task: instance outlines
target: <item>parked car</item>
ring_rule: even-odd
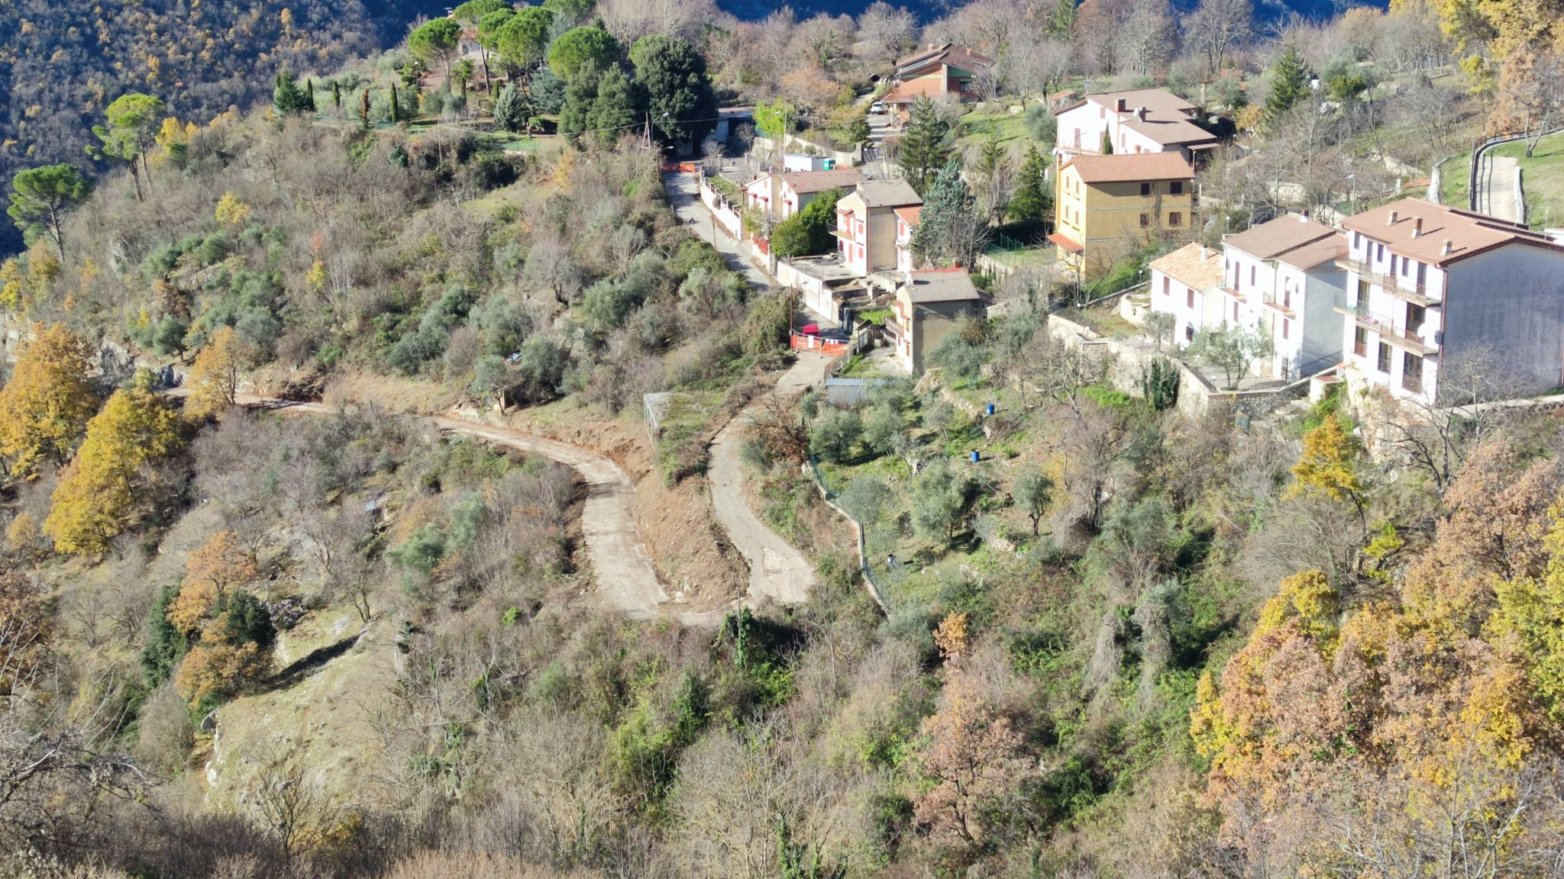
[[[887,110],[886,106],[883,102],[877,101],[872,103],[868,113],[876,115],[886,114]]]

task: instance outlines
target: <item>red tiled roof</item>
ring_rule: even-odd
[[[1066,161],[1062,168],[1074,167],[1085,183],[1105,183],[1193,179],[1194,169],[1176,152],[1163,153],[1118,154],[1106,155],[1076,155]]]
[[[920,219],[922,207],[921,205],[894,208],[894,213],[910,226],[916,226]]]
[[[1394,252],[1434,266],[1443,266],[1507,244],[1523,244],[1564,253],[1564,246],[1524,226],[1477,213],[1434,204],[1423,199],[1407,198],[1350,217],[1342,222],[1343,227],[1384,243]],[[1450,245],[1449,253],[1444,250],[1446,242]]]
[[[1080,253],[1084,251],[1084,246],[1061,233],[1057,232],[1048,235],[1048,240],[1057,245],[1072,253]]]
[[[914,103],[918,97],[928,97],[935,100],[943,95],[943,82],[924,78],[898,83],[894,88],[883,96],[880,101],[886,104],[898,105]]]

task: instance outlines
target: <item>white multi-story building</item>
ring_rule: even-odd
[[[1269,362],[1256,365],[1259,374],[1289,380],[1312,375],[1339,364],[1342,350],[1342,318],[1337,309],[1343,295],[1346,273],[1337,263],[1346,255],[1347,241],[1342,233],[1300,215],[1287,215],[1223,238],[1224,288],[1230,299],[1227,310],[1242,318],[1236,322],[1268,335],[1274,350]]]
[[[1440,372],[1451,371],[1451,381],[1469,386],[1462,373],[1481,369],[1481,381],[1491,390],[1520,395],[1539,393],[1564,385],[1564,245],[1517,224],[1416,199],[1404,199],[1348,218],[1342,224],[1349,237],[1349,252],[1341,264],[1346,273],[1344,344],[1347,382],[1384,388],[1394,397],[1426,404],[1441,403]]]
[[[1196,124],[1197,106],[1163,89],[1155,88],[1089,95],[1079,102],[1056,112],[1057,127],[1055,153],[1061,163],[1067,155],[1102,154],[1105,142],[1115,154],[1178,152],[1188,161],[1195,161],[1197,154],[1218,146],[1218,137]]]
[[[1273,356],[1254,365],[1254,372],[1260,376],[1291,380],[1333,367],[1340,362],[1342,319],[1335,307],[1341,302],[1345,273],[1336,263],[1345,255],[1346,239],[1341,233],[1299,215],[1288,215],[1225,238],[1220,251],[1194,243],[1150,263],[1150,309],[1174,315],[1174,344],[1185,346],[1201,331],[1236,327],[1264,333],[1272,340]]]

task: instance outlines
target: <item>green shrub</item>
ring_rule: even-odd
[[[841,463],[849,461],[863,431],[862,421],[856,413],[848,410],[833,410],[819,418],[810,431],[809,441],[811,454],[820,459],[834,463]]]

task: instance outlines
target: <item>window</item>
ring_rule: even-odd
[[[1195,293],[1193,288],[1187,288],[1186,293],[1186,307],[1192,310],[1195,306]]]
[[[1284,309],[1291,310],[1290,296],[1291,290],[1290,286],[1285,287],[1283,293],[1283,300],[1282,304]]]
[[[1239,321],[1239,305],[1235,302],[1232,307],[1232,322],[1236,325]]]
[[[1186,325],[1184,334],[1185,336],[1186,342],[1192,342],[1195,334],[1194,326],[1190,325]]]
[[[1397,272],[1398,256],[1393,253],[1390,258],[1389,269],[1388,275],[1395,276]]]
[[[1366,309],[1370,298],[1370,285],[1368,281],[1360,279],[1358,283],[1356,304],[1359,309]]]
[[[1383,242],[1376,245],[1376,261],[1382,262],[1385,257],[1385,250]]]
[[[1391,370],[1391,350],[1389,346],[1383,342],[1379,342],[1377,352],[1377,369],[1382,373],[1389,374]]]
[[[1282,321],[1282,326],[1281,337],[1285,340],[1290,337],[1290,326],[1291,320],[1284,318]]]
[[[1406,321],[1406,329],[1409,334],[1415,335],[1419,333],[1426,318],[1426,309],[1420,306],[1408,304],[1406,308],[1407,312]]]
[[[1162,297],[1169,297],[1171,293],[1170,279],[1164,275],[1162,286]]]
[[[1150,226],[1150,215],[1146,213],[1141,213],[1139,216],[1139,220],[1141,228],[1146,228]]]
[[[1423,389],[1422,386],[1423,358],[1408,352],[1403,354],[1403,368],[1402,385],[1405,390],[1421,393]]]
[[[1184,185],[1183,181],[1174,181],[1170,183],[1170,193],[1176,195],[1182,194]]]
[[[1256,266],[1251,265],[1250,269],[1249,278],[1249,283],[1252,287],[1256,282]]]
[[[1354,232],[1352,246],[1354,250],[1361,249],[1362,241],[1361,233],[1357,232]]]
[[[1182,226],[1182,213],[1174,211],[1176,212],[1170,212],[1169,217],[1169,225],[1176,228]]]
[[[1149,196],[1152,191],[1152,184],[1148,182],[1144,182],[1140,184],[1140,194],[1143,196]]]
[[[1354,328],[1354,334],[1353,353],[1357,356],[1366,356],[1367,346],[1367,330],[1363,327],[1359,326]]]

